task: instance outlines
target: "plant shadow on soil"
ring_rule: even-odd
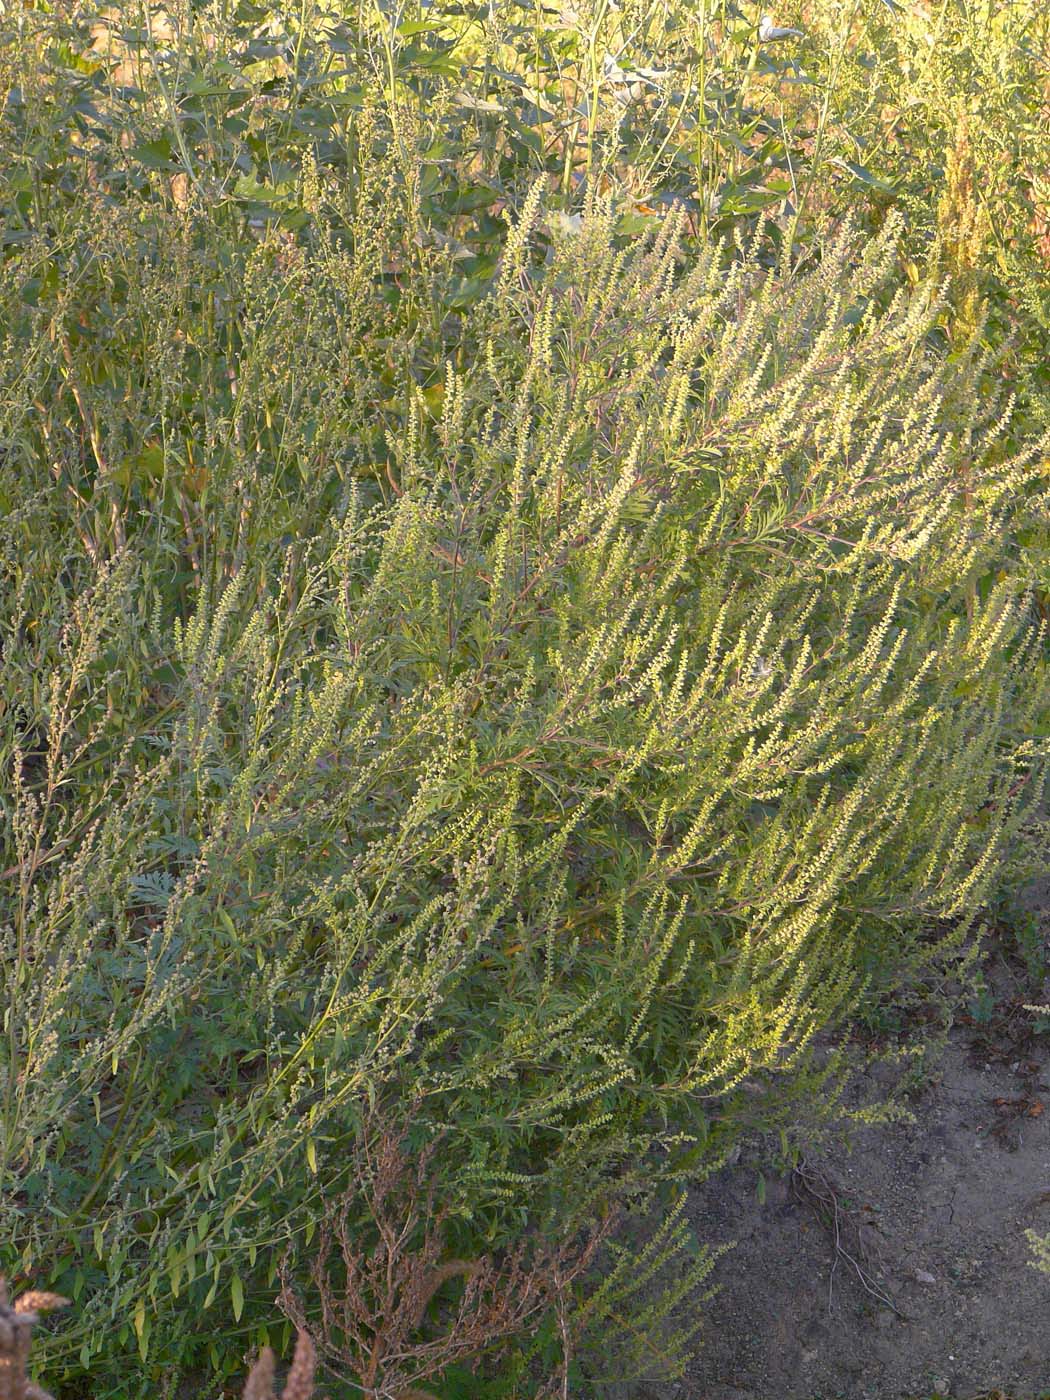
[[[994,971],[995,1008],[958,1020],[924,1081],[908,1100],[914,1120],[857,1129],[850,1148],[826,1146],[795,1171],[755,1189],[763,1160],[743,1158],[696,1188],[689,1211],[700,1236],[713,1244],[737,1242],[715,1270],[719,1292],[709,1301],[703,1343],[686,1380],[677,1389],[678,1400],[922,1400],[939,1395],[976,1400],[1040,1400],[1050,1394],[1050,1277],[1034,1269],[1026,1230],[1050,1234],[1050,1034],[1036,1034],[1024,1004],[1040,998],[1023,974],[1005,960]],[[887,1069],[877,1066],[850,1092],[867,1101]]]

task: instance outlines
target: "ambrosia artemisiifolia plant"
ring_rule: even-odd
[[[306,1260],[325,1196],[345,1190],[348,1153],[369,1104],[404,1118],[415,1145],[443,1134],[433,1160],[456,1258],[518,1244],[532,1229],[569,1233],[616,1191],[709,1170],[754,1126],[787,1120],[797,1091],[835,1069],[812,1052],[816,1032],[965,958],[984,899],[1043,789],[1047,695],[1043,631],[1027,587],[1024,530],[1047,506],[1040,445],[1010,446],[1011,408],[975,335],[948,357],[935,331],[948,295],[930,284],[894,291],[895,221],[871,239],[845,228],[802,268],[765,258],[766,245],[683,247],[678,215],[626,246],[599,201],[538,260],[539,185],[512,226],[492,291],[454,327],[425,321],[441,258],[393,266],[396,222],[377,187],[346,208],[315,172],[302,191],[312,227],[298,242],[274,232],[231,252],[220,215],[199,201],[150,213],[87,199],[2,267],[5,354],[0,361],[0,635],[2,639],[0,1268],[28,1272],[80,1301],[46,1361],[52,1385],[90,1369],[96,1395],[131,1393],[122,1348],[136,1347],[143,1394],[174,1366],[236,1371],[250,1336],[265,1343],[278,1257]],[[420,379],[424,349],[441,371]]]

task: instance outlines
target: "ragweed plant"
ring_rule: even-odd
[[[22,1294],[13,1305],[9,1305],[5,1281],[0,1277],[0,1395],[5,1400],[52,1400],[45,1391],[28,1378],[28,1361],[32,1328],[40,1313],[68,1305],[69,1300],[54,1294],[32,1291]],[[311,1400],[316,1356],[309,1334],[301,1331],[298,1336],[295,1355],[282,1392],[283,1400]],[[274,1354],[267,1347],[253,1364],[244,1388],[244,1400],[274,1400]]]
[[[235,283],[201,284],[213,229],[207,213],[160,215],[136,244],[124,215],[91,211],[92,228],[8,263],[2,435],[5,690],[3,1222],[7,1268],[42,1268],[83,1306],[51,1348],[49,1374],[126,1386],[121,1349],[135,1348],[144,1387],[191,1363],[233,1374],[249,1336],[263,1343],[277,1260],[304,1271],[325,1197],[348,1188],[347,1152],[373,1099],[402,1104],[417,1143],[443,1132],[432,1166],[453,1258],[513,1249],[527,1227],[561,1238],[618,1196],[663,1190],[722,1161],[742,1132],[793,1121],[804,1085],[835,1084],[836,1060],[811,1056],[815,1036],[870,999],[898,996],[963,960],[1002,860],[1042,795],[1047,694],[1040,622],[1028,594],[1023,530],[1045,507],[1040,447],[1001,451],[1011,404],[986,396],[987,367],[974,347],[946,360],[932,336],[945,303],[922,288],[892,292],[897,232],[837,238],[809,272],[770,269],[756,245],[728,264],[716,246],[686,259],[675,218],[639,245],[618,246],[613,211],[599,203],[545,265],[532,256],[538,193],[511,237],[497,286],[445,344],[440,394],[428,395],[382,293],[372,218],[291,249],[275,235],[248,252]],[[59,269],[43,309],[24,301],[34,257]],[[217,1319],[209,1341],[187,1337],[180,1319],[188,1305]],[[391,401],[371,393],[393,361],[401,384]]]
[[[1034,1231],[1028,1231],[1028,1238],[1033,1250],[1034,1257],[1033,1262],[1034,1266],[1046,1273],[1050,1274],[1050,1239],[1044,1236],[1040,1236]]]
[[[794,1125],[819,1092],[833,1110],[842,1064],[816,1044],[856,1012],[948,982],[971,957],[982,908],[1044,798],[1047,681],[1038,579],[1047,503],[1033,290],[1013,349],[999,350],[1008,301],[985,275],[988,313],[945,342],[958,303],[937,250],[937,203],[905,173],[957,141],[946,111],[992,53],[1028,100],[1025,16],[979,17],[937,43],[860,11],[794,15],[809,47],[797,71],[759,47],[756,19],[727,3],[669,31],[654,7],[588,7],[541,30],[505,6],[471,20],[371,7],[344,16],[176,6],[171,31],[144,24],[98,50],[93,15],[24,10],[1,57],[4,251],[0,272],[0,995],[0,1263],[72,1295],[78,1312],[46,1345],[54,1383],[126,1398],[192,1372],[220,1385],[268,1335],[278,1269],[304,1280],[329,1201],[368,1222],[369,1198],[348,1167],[377,1103],[427,1162],[442,1238],[421,1236],[434,1259],[511,1261],[527,1239],[560,1249],[624,1203],[672,1212],[643,1268],[666,1274],[689,1243],[673,1210],[681,1183],[720,1164],[745,1133]],[[603,1274],[524,1316],[511,1361],[447,1338],[456,1364],[562,1367],[578,1329],[615,1326],[633,1364],[656,1351],[622,1319],[659,1317],[611,1247]],[[1003,242],[1011,144],[1007,90],[985,85],[952,188],[989,210],[988,239],[955,273],[1028,254]],[[645,179],[682,204],[624,209],[624,156],[651,139]],[[580,1345],[573,1382],[583,1395],[604,1373]],[[885,33],[901,61],[866,67],[871,35]],[[851,131],[887,125],[861,164]],[[927,105],[919,118],[899,84],[913,69]]]

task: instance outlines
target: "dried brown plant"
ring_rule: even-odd
[[[437,1205],[431,1165],[436,1143],[420,1153],[412,1165],[402,1150],[402,1139],[388,1127],[367,1131],[357,1154],[354,1187],[325,1215],[311,1272],[320,1302],[319,1347],[306,1326],[305,1306],[290,1280],[287,1256],[282,1260],[280,1306],[297,1327],[297,1342],[280,1400],[312,1400],[319,1350],[331,1366],[349,1372],[367,1400],[435,1400],[419,1383],[520,1333],[528,1321],[550,1306],[558,1312],[565,1353],[559,1378],[543,1394],[564,1394],[572,1336],[564,1311],[571,1285],[586,1272],[615,1224],[612,1213],[587,1235],[555,1248],[532,1240],[497,1261],[488,1257],[472,1260],[443,1257],[446,1211]],[[67,1305],[70,1300],[50,1292],[28,1291],[10,1305],[5,1281],[0,1277],[0,1400],[53,1400],[27,1376],[31,1333],[40,1313]],[[250,1368],[242,1400],[276,1400],[274,1351],[266,1346]],[[466,1282],[460,1299],[428,1322],[427,1312],[444,1284],[458,1277]],[[377,1241],[366,1241],[351,1212],[362,1200],[361,1187]],[[335,1286],[328,1268],[335,1246],[342,1256],[342,1282]]]
[[[22,1295],[12,1306],[9,1302],[6,1281],[0,1277],[0,1400],[51,1400],[50,1396],[28,1378],[28,1360],[32,1329],[40,1313],[66,1305],[68,1300],[56,1294],[32,1290]]]
[[[454,1364],[466,1362],[523,1332],[528,1322],[550,1307],[560,1311],[570,1285],[588,1269],[614,1224],[611,1218],[586,1236],[554,1247],[532,1239],[499,1258],[448,1258],[446,1243],[447,1210],[437,1202],[433,1161],[436,1143],[422,1150],[412,1163],[403,1152],[403,1137],[387,1125],[372,1125],[365,1132],[352,1167],[353,1186],[324,1216],[310,1273],[315,1297],[313,1331],[321,1358],[336,1372],[354,1380],[368,1400],[434,1400],[423,1384]],[[288,1255],[279,1266],[282,1288],[277,1304],[301,1331],[307,1327],[307,1306],[292,1281]],[[457,1301],[439,1301],[440,1289],[454,1278],[464,1282]]]
[[[311,1400],[313,1392],[316,1366],[316,1353],[311,1337],[305,1329],[299,1328],[294,1356],[286,1379],[281,1400]],[[271,1348],[265,1347],[250,1370],[243,1392],[243,1400],[275,1400],[274,1387],[275,1357]]]

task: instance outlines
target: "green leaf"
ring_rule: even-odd
[[[133,147],[129,153],[132,158],[148,169],[167,171],[176,168],[170,139],[165,136],[146,142],[140,143]]]
[[[440,21],[405,21],[397,26],[397,33],[406,38],[420,33],[438,31],[448,27],[446,22]]]
[[[173,1244],[168,1247],[166,1252],[169,1280],[172,1294],[176,1299],[179,1295],[184,1265],[181,1252],[177,1245]]]
[[[142,1361],[146,1360],[148,1352],[148,1342],[150,1326],[146,1311],[146,1303],[144,1298],[140,1297],[133,1315],[133,1326],[137,1338],[139,1355]]]
[[[895,187],[871,172],[866,167],[840,157],[834,157],[828,162],[850,172],[860,183],[879,190],[885,193],[892,194],[896,192]]]

